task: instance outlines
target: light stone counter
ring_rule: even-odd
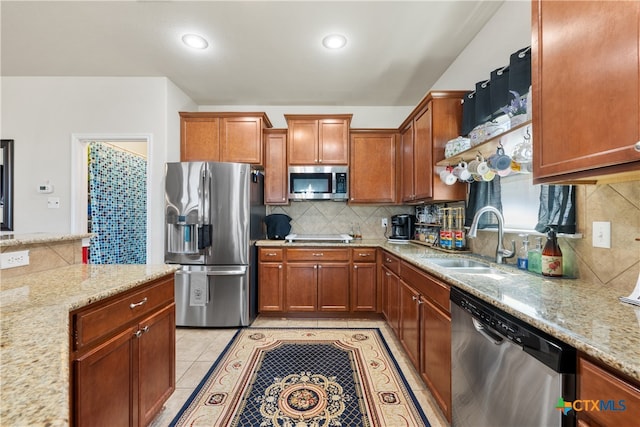
[[[491,262],[491,260],[468,254],[450,254],[416,244],[392,244],[382,240],[363,240],[356,243],[335,243],[322,245],[339,247],[360,246],[379,247],[420,268],[450,284],[470,293],[565,342],[640,382],[640,308],[619,301],[615,290],[578,279],[549,278],[520,270],[511,266],[491,264],[492,266],[511,274],[490,276],[457,273],[430,262],[428,258],[439,257],[466,257]],[[312,243],[285,243],[281,241],[264,240],[258,242],[257,246],[287,247],[320,246]]]
[[[6,247],[37,244],[61,242],[67,241],[78,240],[85,238],[89,238],[94,235],[90,233],[78,234],[66,234],[44,233],[6,233],[0,235],[0,247]]]
[[[176,267],[167,265],[89,265],[77,264],[69,266],[2,280],[0,284],[0,380],[0,426],[65,426],[69,424],[69,379],[70,335],[69,315],[71,311],[174,272]]]

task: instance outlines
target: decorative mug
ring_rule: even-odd
[[[481,176],[485,174],[485,173],[489,171],[489,167],[487,163],[481,154],[478,154],[475,159],[470,162],[469,163],[467,168],[471,174],[475,177],[476,176]]]
[[[461,161],[453,170],[453,174],[461,181],[465,182],[471,178],[471,173],[469,172],[467,163],[463,161]]]
[[[488,160],[490,168],[496,171],[500,171],[505,170],[510,168],[511,164],[511,157],[505,154],[504,148],[500,146],[497,149],[496,154],[492,155]]]

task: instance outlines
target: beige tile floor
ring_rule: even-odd
[[[152,427],[163,427],[169,424],[223,350],[235,333],[237,329],[206,329],[178,328],[176,334],[176,390],[167,402],[164,408],[152,424]],[[345,327],[375,327],[380,329],[384,337],[428,419],[433,427],[445,427],[449,425],[437,407],[430,393],[411,364],[400,344],[383,320],[333,319],[303,319],[269,318],[260,317],[251,325],[255,327]]]

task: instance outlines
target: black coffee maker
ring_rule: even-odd
[[[414,238],[415,222],[415,216],[408,214],[400,214],[398,215],[393,215],[391,218],[391,234],[390,239],[403,240],[410,240]]]

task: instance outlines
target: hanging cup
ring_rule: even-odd
[[[510,168],[511,164],[511,157],[505,154],[504,148],[500,146],[497,149],[496,154],[492,155],[488,160],[490,168],[496,171],[502,171]]]

